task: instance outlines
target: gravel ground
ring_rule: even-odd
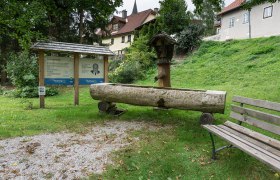
[[[145,130],[156,131],[164,127],[155,124],[140,122],[128,122],[110,121],[92,128],[92,131],[86,134],[65,133],[46,134],[29,137],[21,137],[3,140],[0,141],[0,180],[15,179],[69,179],[84,178],[93,173],[102,173],[106,165],[112,163],[109,155],[113,152],[138,140],[139,139],[129,137],[128,133],[129,131],[145,129]]]

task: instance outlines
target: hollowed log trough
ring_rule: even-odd
[[[212,123],[213,119],[212,113],[224,113],[225,109],[226,96],[226,92],[224,91],[199,90],[183,89],[166,88],[146,86],[127,85],[121,84],[102,83],[100,84],[94,84],[90,86],[90,94],[93,99],[101,101],[98,106],[100,111],[106,112],[111,114],[115,114],[122,113],[122,111],[117,109],[115,103],[124,103],[133,105],[144,106],[148,106],[168,109],[171,108],[186,110],[190,110],[203,112],[203,113],[200,119],[201,124]]]

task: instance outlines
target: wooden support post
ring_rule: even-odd
[[[44,69],[44,50],[39,50],[39,85],[40,87],[44,87],[45,83],[44,82],[45,71],[44,73],[45,70]],[[40,108],[45,108],[45,95],[39,95],[40,103]]]
[[[169,64],[165,63],[167,64],[158,64],[158,78],[159,76],[158,83],[159,87],[171,87],[170,74],[170,64],[168,63]]]
[[[103,58],[104,60],[104,82],[107,83],[109,82],[108,73],[109,69],[108,56],[106,55],[105,54]]]
[[[74,53],[74,105],[79,105],[79,64],[80,54],[78,53]]]

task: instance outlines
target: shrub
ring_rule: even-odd
[[[0,85],[0,95],[3,95],[4,93],[4,91],[2,87]]]
[[[149,39],[147,35],[140,35],[133,43],[131,47],[129,47],[126,51],[126,56],[125,60],[119,62],[118,66],[114,69],[112,67],[112,71],[109,75],[109,79],[110,78],[112,82],[121,83],[131,83],[144,77],[147,70],[152,67],[155,63],[156,56],[154,51],[148,46],[148,43]],[[112,63],[111,67],[116,66],[116,63]]]
[[[38,71],[37,57],[31,55],[27,52],[25,51],[17,54],[15,53],[10,54],[7,65],[7,71],[8,75],[11,80],[13,85],[16,86],[16,90],[11,93],[16,97],[27,97],[31,98],[34,97],[38,97]],[[46,91],[46,95],[52,96],[58,94],[58,90],[53,88],[47,88]]]
[[[202,36],[204,31],[204,29],[203,27],[199,25],[192,24],[190,25],[182,31],[176,35],[177,40],[176,53],[179,54],[185,54],[191,51],[200,45]]]

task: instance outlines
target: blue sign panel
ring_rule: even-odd
[[[79,81],[79,85],[87,85],[100,83],[104,83],[104,78],[80,78]]]
[[[72,85],[74,84],[74,80],[71,78],[45,78],[45,84],[48,85]]]
[[[71,78],[45,78],[45,84],[48,85],[72,85],[74,84],[74,80]],[[104,83],[104,78],[80,78],[79,81],[79,85],[87,85],[100,83]]]

